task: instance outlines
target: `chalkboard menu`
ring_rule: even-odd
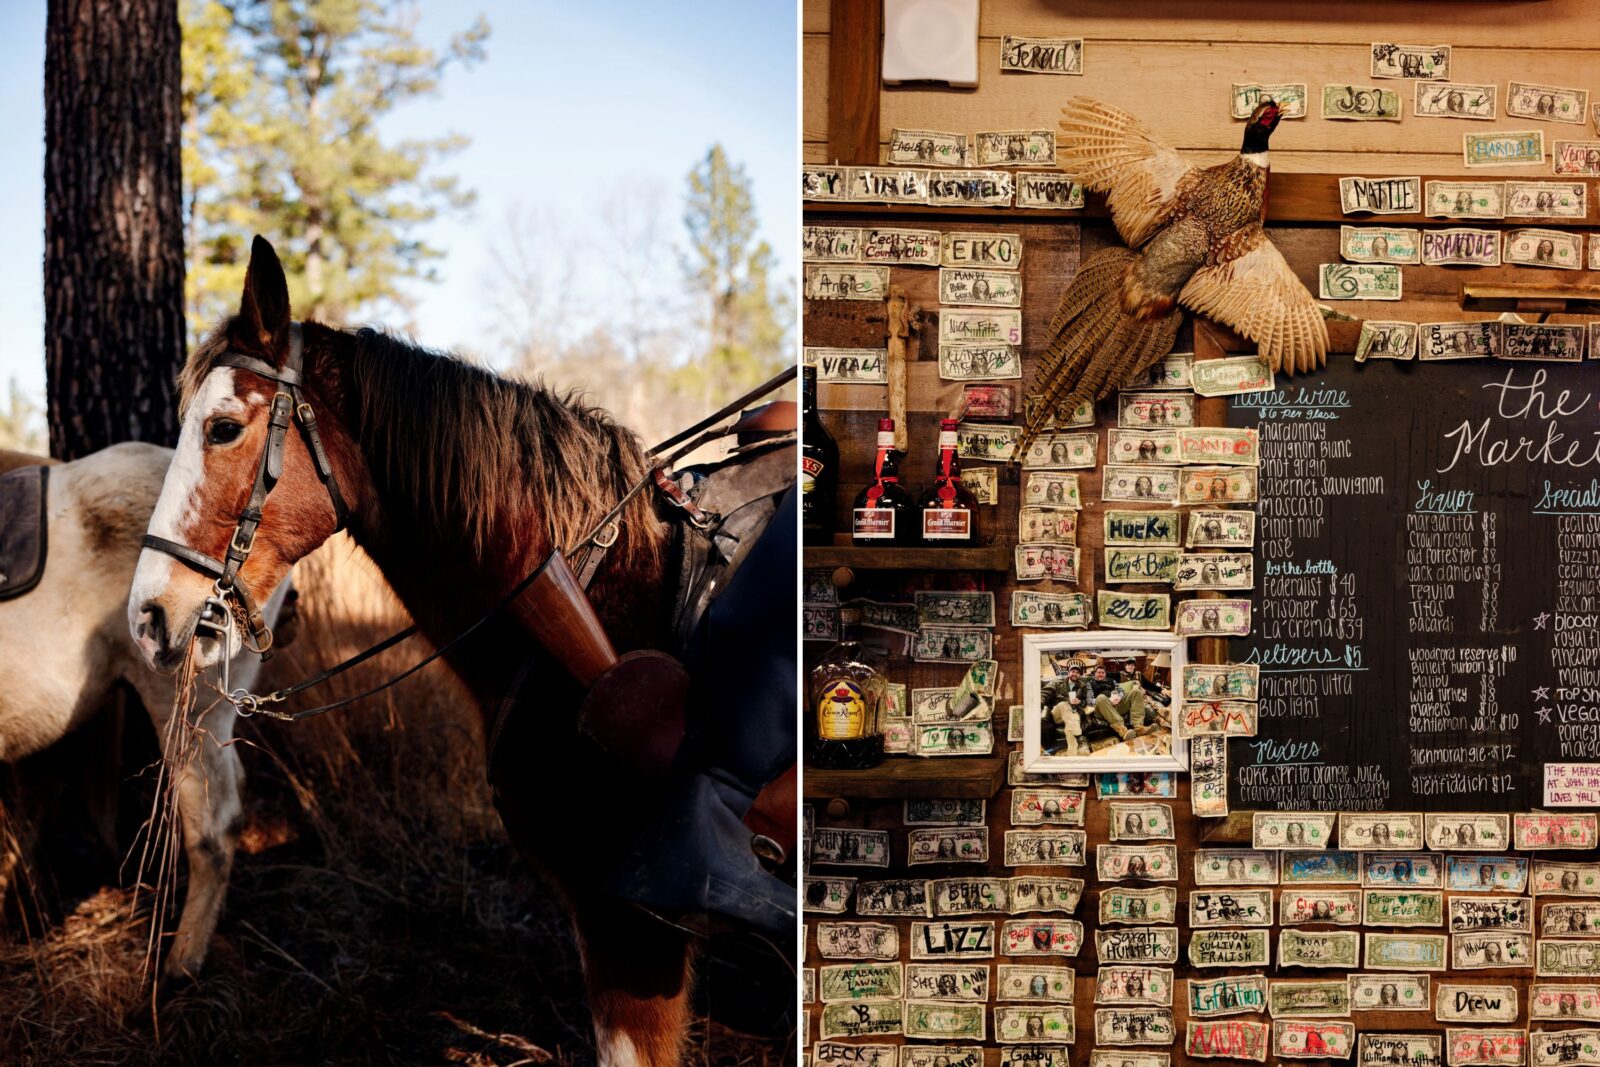
[[[1229,424],[1260,427],[1261,451],[1252,634],[1231,642],[1231,657],[1261,666],[1258,734],[1229,744],[1232,809],[1524,810],[1544,804],[1545,765],[1600,762],[1600,364],[1533,362],[1359,363],[1335,355],[1318,375],[1278,380],[1276,390],[1231,398]],[[1551,796],[1552,803],[1594,804],[1592,793]]]

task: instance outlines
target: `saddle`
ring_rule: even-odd
[[[794,404],[761,408],[738,424],[739,446],[725,460],[656,476],[662,514],[672,520],[670,648],[615,655],[565,558],[554,555],[529,590],[527,610],[512,609],[545,649],[558,650],[567,676],[552,678],[544,658],[529,661],[496,713],[490,735],[489,769],[496,802],[513,839],[549,837],[548,813],[527,810],[521,785],[542,773],[560,773],[547,764],[552,711],[575,705],[578,736],[592,763],[598,795],[586,805],[593,818],[613,831],[603,850],[590,857],[605,891],[698,935],[733,926],[761,931],[785,944],[795,918],[794,887],[778,874],[792,872],[796,815],[794,714],[796,529]],[[634,803],[618,809],[611,794],[623,788]],[[628,839],[619,851],[616,833]]]
[[[28,466],[0,475],[0,601],[18,597],[32,590],[43,576],[47,557],[48,539],[46,502],[47,498],[48,466]]]

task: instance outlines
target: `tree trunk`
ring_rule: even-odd
[[[46,150],[45,340],[51,453],[69,460],[122,441],[139,440],[174,445],[179,430],[175,378],[185,356],[184,283],[181,160],[181,40],[176,0],[49,0],[45,70]]]

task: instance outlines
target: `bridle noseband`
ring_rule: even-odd
[[[292,420],[297,426],[331,502],[335,519],[335,532],[347,525],[348,509],[338,487],[329,457],[318,432],[316,415],[302,393],[303,333],[300,322],[289,324],[289,353],[282,368],[239,352],[226,351],[213,365],[244,370],[277,384],[271,403],[266,443],[260,458],[251,495],[239,516],[223,559],[218,559],[181,543],[146,533],[142,545],[172,557],[199,572],[215,579],[214,596],[208,599],[197,626],[225,633],[235,615],[234,606],[248,633],[247,648],[266,657],[274,639],[263,612],[238,576],[253,547],[254,537],[262,519],[264,503],[282,475],[287,431]]]

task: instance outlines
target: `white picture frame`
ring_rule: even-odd
[[[1185,771],[1188,766],[1188,740],[1178,735],[1175,719],[1181,714],[1181,677],[1187,658],[1187,638],[1168,632],[1144,632],[1121,630],[1091,630],[1066,633],[1028,634],[1023,636],[1024,769],[1030,773]],[[1159,669],[1166,673],[1170,702],[1167,709],[1168,723],[1165,730],[1170,746],[1169,753],[1142,755],[1124,752],[1084,755],[1050,754],[1043,749],[1043,709],[1044,659],[1063,653],[1100,653],[1103,658],[1127,658],[1128,653],[1153,659],[1165,655],[1167,660]]]

